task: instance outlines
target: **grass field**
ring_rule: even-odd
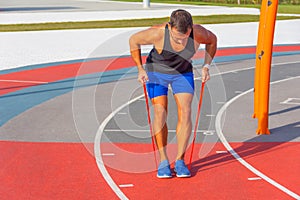
[[[153,19],[149,19],[129,20],[122,20],[100,21],[74,22],[49,23],[29,24],[5,25],[0,25],[0,32],[17,31],[26,31],[49,30],[74,29],[80,29],[103,28],[111,28],[134,27],[143,27],[161,23],[170,20],[167,18],[157,18]],[[227,23],[250,22],[254,22],[259,21],[259,15],[213,15],[211,16],[197,16],[193,17],[194,23],[205,24],[214,24]],[[276,20],[296,19],[296,18],[300,19],[300,17],[282,16],[278,16]]]
[[[120,20],[98,21],[74,22],[47,23],[27,24],[5,25],[0,25],[0,32],[23,31],[51,30],[72,29],[80,29],[103,28],[111,28],[134,27],[144,27],[162,23],[168,21],[168,18],[157,18],[153,19],[148,19]],[[259,15],[212,15],[210,16],[193,16],[194,23],[205,24],[235,23],[242,22],[255,22],[259,21]],[[255,7],[259,9],[260,5],[243,4],[241,5],[234,4],[212,3],[203,2],[195,1],[177,1],[151,0],[151,2],[168,3],[178,3],[198,5],[214,5],[246,7]],[[278,10],[287,13],[300,14],[300,5],[279,5]],[[299,19],[300,16],[277,16],[277,20]],[[135,0],[125,0],[128,1],[137,1]]]
[[[175,0],[151,0],[151,2],[160,3],[182,4],[195,5],[200,5],[219,6],[238,7],[256,8],[260,8],[261,0],[257,1],[258,0],[240,0],[241,4],[239,6],[237,3],[233,3],[233,2],[237,2],[237,0],[231,0],[227,1],[232,3],[224,3],[226,0],[223,1],[221,0],[218,3],[218,0],[196,1],[198,0],[179,0],[181,1]],[[278,5],[278,13],[287,14],[300,14],[300,5],[288,4],[284,4],[282,3]],[[119,0],[117,1],[132,2],[139,2],[142,0]],[[256,4],[252,3],[256,1]]]

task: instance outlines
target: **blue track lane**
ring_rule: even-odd
[[[128,68],[117,70],[113,70],[105,72],[90,74],[62,80],[45,84],[43,84],[26,88],[0,96],[0,126],[4,125],[7,122],[18,115],[31,108],[58,96],[71,92],[76,89],[120,80],[137,76],[137,71],[134,66],[133,68]],[[52,66],[56,66],[61,64],[81,62],[91,60],[74,60],[71,61],[52,63],[28,66],[15,69],[6,70],[0,71],[0,74],[6,74],[24,70],[27,70]],[[215,63],[226,62],[249,59],[255,59],[255,54],[242,54],[244,55],[229,56],[225,56],[215,57],[214,60]],[[300,54],[300,51],[296,51],[292,52],[274,52],[273,56],[293,55]],[[194,60],[193,63],[195,65],[203,63],[203,58],[198,60]]]

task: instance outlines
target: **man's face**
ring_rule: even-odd
[[[187,32],[184,34],[178,31],[176,27],[172,27],[170,31],[171,35],[170,33],[172,39],[176,42],[175,43],[179,44],[183,44],[188,38],[191,32],[191,28],[189,28]]]

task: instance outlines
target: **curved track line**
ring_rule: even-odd
[[[117,113],[125,107],[137,100],[143,97],[143,95],[141,95],[133,99],[122,105],[108,115],[99,127],[94,140],[94,153],[96,160],[97,165],[102,175],[107,183],[115,193],[120,199],[128,199],[128,197],[122,192],[118,186],[113,180],[106,169],[101,154],[100,144],[101,138],[103,134],[104,129],[107,124],[114,116]],[[223,74],[230,73],[233,71],[219,73],[211,75],[212,76],[220,75]],[[237,70],[233,70],[236,71],[240,71],[245,70],[247,69],[241,69]],[[194,80],[198,80],[202,77],[198,77]],[[253,69],[253,67],[249,67],[251,68],[246,68],[249,69]]]
[[[105,165],[102,159],[100,146],[100,142],[104,129],[107,124],[114,116],[117,113],[125,107],[132,103],[133,102],[143,97],[143,95],[141,95],[133,99],[122,105],[115,110],[111,113],[105,119],[101,124],[97,132],[94,142],[94,152],[96,160],[97,165],[101,173],[105,180],[111,188],[120,199],[128,199],[127,197],[120,189],[113,180],[109,174],[105,167]]]
[[[264,174],[252,166],[239,156],[230,145],[226,139],[222,131],[221,124],[221,118],[223,114],[229,105],[242,96],[249,93],[253,91],[253,88],[240,94],[236,96],[224,104],[219,111],[216,117],[215,125],[216,129],[216,131],[221,141],[226,148],[230,153],[233,156],[243,165],[248,169],[258,176],[260,177],[269,183],[287,194],[296,199],[300,199],[300,196],[281,185]],[[274,84],[298,78],[300,78],[300,76],[296,76],[298,77],[293,77],[276,81],[270,83],[270,84]]]
[[[110,176],[107,170],[106,169],[101,155],[100,142],[104,129],[107,124],[114,116],[117,113],[122,109],[137,100],[143,97],[143,95],[141,95],[124,104],[119,107],[111,113],[105,119],[101,124],[96,134],[94,142],[94,152],[96,160],[97,165],[106,182],[120,199],[128,199],[128,197],[123,193]],[[229,73],[253,69],[256,67],[249,67],[247,68],[239,69],[216,73],[217,74],[211,74],[211,77],[219,75],[221,75]],[[272,66],[278,66],[283,64],[287,64],[298,63],[298,61],[294,62],[290,62],[284,63],[272,64]],[[194,79],[196,80],[200,80],[201,78],[202,77],[198,77]],[[252,90],[246,91],[248,93],[254,89],[250,89]],[[242,96],[243,93],[239,95],[237,96]],[[220,110],[217,115],[217,117],[220,112]],[[224,138],[226,142],[227,142],[225,138]],[[228,146],[230,147],[229,143]]]

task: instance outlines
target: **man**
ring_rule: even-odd
[[[202,81],[205,82],[210,79],[209,71],[209,67],[216,51],[217,43],[217,39],[214,34],[200,25],[193,23],[192,16],[185,10],[180,9],[172,12],[170,18],[170,22],[155,26],[139,32],[132,35],[129,41],[131,54],[133,59],[137,65],[138,71],[138,81],[143,84],[147,83],[147,91],[154,108],[153,132],[155,135],[155,140],[160,156],[160,162],[157,174],[157,178],[172,178],[170,166],[166,152],[168,130],[166,122],[168,101],[167,97],[169,84],[171,86],[178,110],[178,121],[176,130],[176,134],[178,143],[178,151],[175,163],[175,171],[177,177],[189,177],[192,176],[184,161],[184,157],[188,142],[192,131],[191,106],[194,90],[193,67],[191,63],[191,59],[198,49],[200,44],[206,44],[204,64],[202,68]],[[141,57],[141,45],[151,45],[152,43],[153,47],[147,58],[144,70]]]

